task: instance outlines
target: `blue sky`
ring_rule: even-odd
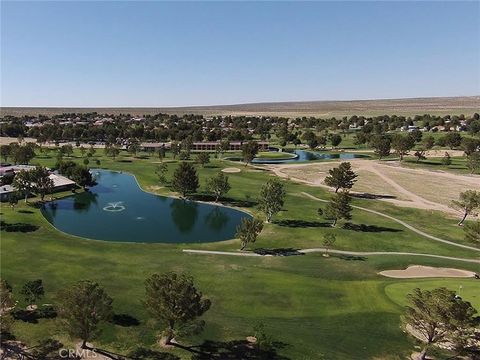
[[[428,96],[478,95],[480,91],[480,2],[467,2],[206,2],[1,2],[1,106],[161,106],[202,105],[276,101],[389,98]]]

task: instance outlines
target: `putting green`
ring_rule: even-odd
[[[413,289],[417,287],[426,290],[431,290],[435,288],[444,287],[456,292],[463,300],[468,301],[478,310],[480,310],[480,280],[476,279],[460,279],[455,279],[415,280],[414,281],[408,280],[404,280],[385,286],[385,294],[396,303],[401,306],[407,305],[405,294],[411,293]]]

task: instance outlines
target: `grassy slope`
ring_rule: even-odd
[[[205,339],[223,341],[243,338],[251,333],[252,324],[263,320],[276,339],[289,345],[280,352],[294,359],[317,359],[321,353],[330,359],[362,359],[391,354],[407,354],[413,346],[399,328],[402,299],[408,290],[426,281],[386,279],[375,274],[380,270],[405,267],[411,264],[458,267],[478,271],[478,265],[424,258],[371,257],[357,260],[333,257],[327,259],[318,254],[284,258],[249,258],[191,255],[181,253],[182,245],[112,243],[82,239],[57,232],[36,209],[22,204],[15,212],[3,205],[1,212],[3,221],[36,224],[41,229],[30,233],[2,233],[2,276],[17,288],[27,279],[43,278],[47,289],[46,303],[52,301],[53,294],[63,285],[76,280],[90,278],[103,284],[114,299],[115,312],[127,313],[140,319],[141,326],[126,328],[110,324],[96,344],[122,352],[140,345],[154,347],[153,325],[141,305],[144,279],[151,273],[172,270],[189,272],[194,276],[200,288],[214,303],[205,317],[207,327],[202,335],[186,340],[198,344]],[[288,195],[284,210],[276,220],[311,221],[310,227],[291,227],[275,224],[267,226],[255,247],[320,247],[322,234],[333,229],[317,226],[322,220],[315,216],[319,203],[297,195],[304,190],[321,197],[327,196],[324,190],[288,183]],[[336,248],[366,250],[407,250],[470,257],[476,254],[424,239],[393,223],[355,210],[354,221],[403,231],[396,232],[364,233],[338,229]],[[378,208],[411,222],[428,232],[435,233],[460,241],[461,233],[446,220],[424,212],[396,208],[383,203],[361,201],[357,204]],[[261,171],[247,171],[243,166],[241,174],[229,174],[233,189],[228,197],[237,200],[252,201],[268,175]],[[152,160],[138,160],[122,162],[101,158],[102,166],[135,173],[144,189],[157,184]],[[54,333],[65,342],[70,341],[59,331],[55,321],[41,320],[39,324],[16,323],[15,331],[18,337],[32,343]],[[233,241],[195,246],[207,249],[236,249],[239,243]],[[231,164],[214,161],[211,168],[200,169],[203,186],[205,177]],[[474,280],[462,280],[465,289],[480,289],[480,284]],[[458,289],[458,281],[448,280],[443,283],[453,289]],[[178,355],[189,359],[189,353],[176,350]],[[40,159],[42,163],[52,165],[54,159]],[[175,165],[169,164],[169,177]],[[466,300],[477,301],[462,293]],[[158,192],[169,193],[165,187]]]

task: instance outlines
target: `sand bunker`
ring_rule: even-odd
[[[388,270],[380,272],[379,274],[387,277],[396,278],[415,278],[438,277],[475,277],[475,272],[451,268],[442,268],[423,266],[418,265],[414,265],[402,270]]]
[[[242,171],[238,168],[233,168],[233,167],[231,168],[225,168],[221,170],[222,172],[227,173],[238,173]]]

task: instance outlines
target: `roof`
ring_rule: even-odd
[[[49,177],[53,181],[54,185],[54,187],[67,186],[71,186],[75,185],[75,182],[66,177],[60,175],[54,174],[50,174]]]
[[[0,187],[0,194],[6,194],[10,193],[18,191],[17,190],[17,189],[11,185],[4,185]]]

